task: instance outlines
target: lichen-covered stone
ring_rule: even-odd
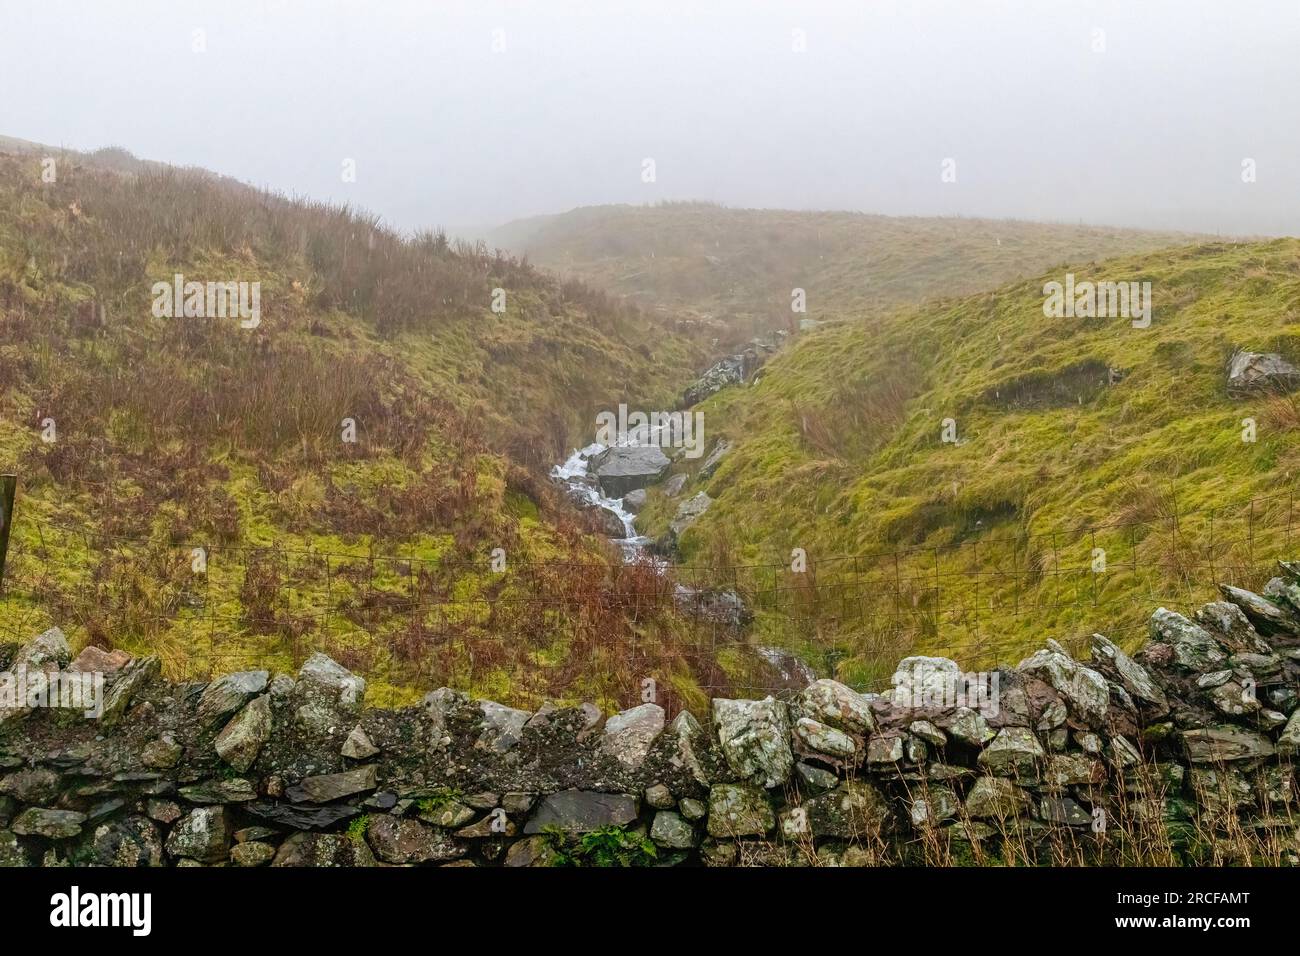
[[[732,838],[744,836],[764,836],[775,827],[775,814],[766,794],[760,787],[749,784],[718,784],[710,789],[707,830],[710,836],[717,838]]]
[[[1001,730],[979,756],[978,762],[989,774],[1002,777],[1014,777],[1027,780],[1037,780],[1040,762],[1046,758],[1046,754],[1038,740],[1027,728],[1009,727]]]
[[[790,729],[785,705],[769,696],[762,701],[713,699],[713,718],[722,751],[730,767],[739,777],[768,788],[779,786],[789,778],[794,762],[790,741]]]

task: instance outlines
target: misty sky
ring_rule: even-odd
[[[476,227],[594,203],[703,198],[738,206],[850,209],[898,214],[965,214],[1228,232],[1300,234],[1300,4],[1293,0],[948,0],[801,2],[766,0],[455,2],[180,2],[176,0],[0,1],[0,134],[77,148],[120,145],[145,158],[202,166],[277,190],[367,206],[395,227]],[[957,182],[941,183],[941,162],[956,159]],[[343,159],[356,159],[356,183],[342,182]],[[657,182],[642,182],[642,161],[655,159]],[[1242,183],[1244,158],[1256,162],[1257,182]],[[806,33],[807,52],[793,52],[795,29]],[[195,30],[205,31],[206,53],[193,51]]]

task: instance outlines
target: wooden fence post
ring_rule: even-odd
[[[3,591],[6,558],[14,509],[17,479],[16,475],[0,475],[0,591]]]

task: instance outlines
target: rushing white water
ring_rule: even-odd
[[[589,504],[607,509],[617,515],[624,525],[625,535],[623,539],[613,539],[622,548],[625,561],[633,561],[640,557],[652,539],[638,534],[634,527],[634,514],[625,508],[622,498],[614,499],[605,496],[590,469],[590,459],[607,447],[600,443],[593,443],[583,448],[575,450],[566,461],[552,469],[552,475],[565,482],[574,497]]]
[[[636,533],[634,526],[634,514],[625,508],[623,500],[606,497],[590,468],[591,459],[609,446],[594,442],[581,449],[576,449],[563,463],[553,467],[551,475],[564,482],[576,500],[607,509],[617,515],[624,525],[625,535],[624,539],[613,539],[621,548],[624,561],[628,563],[649,558],[646,549],[653,539]],[[816,674],[809,666],[788,650],[774,646],[759,645],[754,647],[755,652],[773,668],[790,687],[803,687],[816,679]],[[662,573],[668,569],[669,563],[663,558],[650,558]],[[653,433],[648,433],[644,442],[633,439],[620,443],[625,445],[648,444],[653,440]]]

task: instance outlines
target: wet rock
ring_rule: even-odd
[[[936,786],[916,794],[909,807],[909,816],[913,826],[936,825],[956,815],[960,808],[960,803],[954,791],[950,787]]]
[[[808,825],[813,836],[849,839],[862,839],[874,837],[891,821],[893,815],[887,800],[874,785],[864,780],[845,780],[833,790],[823,794],[804,804]]]
[[[867,698],[839,682],[829,679],[820,679],[815,681],[800,694],[797,705],[803,715],[819,722],[853,735],[864,735],[876,730],[876,722]]]
[[[177,765],[183,754],[183,747],[177,743],[170,734],[166,734],[161,737],[146,744],[142,751],[141,759],[143,766],[153,769],[169,769]]]
[[[376,789],[376,769],[372,764],[338,773],[315,776],[306,778],[297,785],[286,789],[286,797],[294,803],[328,803],[371,790]]]
[[[894,706],[907,709],[930,708],[946,709],[956,705],[958,691],[963,687],[963,676],[960,667],[951,659],[923,656],[911,656],[900,660],[891,679],[893,690],[891,695]]]
[[[681,503],[675,516],[670,523],[670,529],[674,539],[679,539],[692,524],[711,507],[713,499],[706,493],[702,491]]]
[[[352,759],[361,760],[368,759],[376,755],[381,751],[375,746],[361,725],[357,725],[350,733],[341,750],[342,756]]]
[[[1149,706],[1158,716],[1168,712],[1169,702],[1166,694],[1146,669],[1124,653],[1122,649],[1101,634],[1094,634],[1092,638],[1091,651],[1092,660],[1100,671],[1112,675],[1124,688],[1132,698]]]
[[[71,659],[70,649],[66,637],[59,627],[51,627],[30,641],[19,650],[8,669],[15,673],[23,671],[39,671],[49,669],[59,669],[68,664]]]
[[[504,865],[508,867],[550,867],[559,859],[559,855],[553,846],[549,837],[544,835],[535,835],[513,843],[507,851]]]
[[[795,722],[794,733],[797,747],[806,753],[825,755],[835,761],[852,761],[857,756],[859,745],[852,737],[838,730],[807,717],[801,717]]]
[[[655,784],[645,789],[644,798],[647,805],[653,808],[664,810],[673,808],[676,802],[670,789],[662,784]]]
[[[298,725],[310,735],[332,735],[354,725],[364,703],[365,681],[320,652],[314,652],[300,668],[290,697]]]
[[[370,867],[376,865],[376,860],[364,840],[351,838],[346,835],[327,833],[297,833],[290,836],[279,848],[271,865],[275,867],[311,866],[316,867]]]
[[[1050,756],[1042,782],[1048,786],[1058,788],[1077,785],[1089,785],[1101,783],[1105,773],[1104,767],[1095,759],[1082,754],[1059,754]]]
[[[981,747],[996,736],[996,732],[992,730],[983,715],[971,708],[961,707],[935,722],[954,739],[970,747]]]
[[[610,826],[625,826],[635,821],[639,813],[639,801],[632,795],[569,790],[544,796],[539,806],[523,829],[526,834],[536,834],[553,825],[568,833],[584,833]]]
[[[885,765],[896,764],[903,760],[905,755],[904,738],[901,733],[887,733],[874,735],[867,742],[866,761],[869,766],[879,767]]]
[[[794,760],[790,744],[790,729],[785,705],[770,696],[760,701],[713,699],[713,719],[720,747],[730,768],[740,777],[766,787],[779,786],[788,779],[793,768]]]
[[[1291,609],[1284,608],[1266,598],[1246,590],[1227,585],[1220,585],[1219,590],[1228,601],[1238,606],[1254,626],[1265,634],[1280,633],[1293,635],[1300,634],[1300,620]]]
[[[213,863],[226,859],[231,838],[229,819],[225,807],[218,806],[195,809],[173,828],[166,842],[166,850],[172,857],[184,857],[206,863]]]
[[[385,815],[371,818],[366,831],[366,838],[375,855],[386,862],[397,864],[444,862],[461,858],[469,852],[467,844],[450,836],[446,832],[426,826],[418,821]]]
[[[707,829],[709,835],[715,838],[732,838],[742,836],[764,836],[776,826],[775,815],[765,792],[758,787],[750,784],[717,784],[710,789]]]
[[[111,674],[117,672],[130,663],[131,659],[130,655],[119,649],[108,651],[93,645],[87,645],[68,666],[69,671],[80,673],[96,673]]]
[[[646,703],[610,717],[605,725],[602,746],[605,751],[630,770],[641,766],[655,741],[663,730],[665,723],[665,713],[662,707],[652,703]]]
[[[265,691],[269,678],[269,671],[257,670],[234,673],[221,677],[207,686],[201,695],[197,710],[197,718],[206,725],[212,725],[234,713],[255,697]]]
[[[1045,821],[1052,824],[1076,827],[1089,826],[1092,821],[1092,815],[1071,798],[1044,797],[1040,800],[1039,809],[1039,816]]]
[[[984,776],[976,779],[966,799],[966,812],[971,817],[985,819],[1004,819],[1018,815],[1028,803],[1028,798],[1023,790],[1005,778]]]
[[[231,851],[231,861],[235,866],[247,868],[263,866],[270,864],[276,855],[276,848],[269,844],[256,841],[238,843]]]
[[[0,778],[0,793],[12,797],[21,802],[29,804],[42,804],[54,801],[62,788],[62,778],[58,773],[47,768],[37,768],[12,772]]]
[[[254,802],[243,807],[250,814],[283,826],[299,830],[315,830],[326,829],[355,816],[362,812],[356,804],[337,804],[316,808],[297,807],[290,805],[265,802]]]
[[[213,780],[180,788],[179,794],[189,802],[199,804],[220,804],[244,802],[255,800],[257,796],[256,790],[249,780],[241,778]]]
[[[109,867],[157,867],[165,864],[163,842],[157,827],[147,817],[131,816],[119,822],[101,825],[95,831],[92,841],[92,855],[97,865]]]
[[[1258,634],[1242,610],[1237,605],[1227,601],[1214,601],[1206,604],[1199,608],[1195,615],[1196,621],[1214,636],[1217,641],[1236,651],[1250,651],[1267,654],[1271,652],[1270,646]]]
[[[678,814],[669,810],[660,810],[655,816],[649,836],[657,845],[672,849],[693,849],[698,842],[698,836],[693,827]]]
[[[1109,708],[1110,692],[1106,680],[1101,674],[1076,662],[1054,641],[1050,647],[1039,651],[1019,664],[1019,671],[1041,678],[1064,698],[1071,712],[1086,723],[1097,727],[1104,724]]]
[[[1175,663],[1185,669],[1200,672],[1212,670],[1227,659],[1227,653],[1208,631],[1181,615],[1161,607],[1153,613],[1150,623],[1152,638],[1171,646]]]
[[[38,836],[54,840],[67,839],[79,835],[86,818],[84,814],[72,811],[37,807],[30,807],[18,815],[11,823],[10,828],[13,833],[24,836]]]
[[[1300,709],[1297,709],[1289,718],[1277,742],[1277,752],[1283,755],[1290,756],[1300,753]]]
[[[618,446],[607,448],[593,456],[589,464],[590,471],[595,474],[604,495],[609,498],[621,498],[631,491],[649,486],[661,480],[669,467],[670,461],[657,445],[636,445],[632,446]]]
[[[112,730],[126,713],[140,690],[150,682],[158,678],[161,672],[161,662],[157,656],[150,656],[131,663],[118,672],[106,692],[98,725],[105,731]]]
[[[1030,780],[1037,780],[1039,764],[1046,758],[1045,752],[1036,737],[1026,728],[1011,727],[1002,729],[994,739],[979,756],[978,763],[987,772],[998,777],[1013,777]]]
[[[480,701],[479,706],[482,716],[482,729],[476,746],[498,753],[505,753],[514,748],[521,738],[525,726],[532,715],[531,712],[507,707],[492,701]]]
[[[1258,353],[1238,350],[1232,355],[1227,368],[1227,386],[1230,394],[1239,395],[1254,392],[1285,393],[1300,385],[1300,370],[1277,353]]]
[[[214,740],[214,747],[219,756],[236,771],[243,772],[249,769],[256,760],[265,744],[270,740],[272,732],[272,714],[269,696],[265,694],[253,699],[233,718],[226,725]]]
[[[1182,731],[1181,735],[1189,760],[1194,763],[1218,763],[1272,756],[1276,750],[1268,739],[1257,733],[1231,726],[1219,726],[1207,728]]]

